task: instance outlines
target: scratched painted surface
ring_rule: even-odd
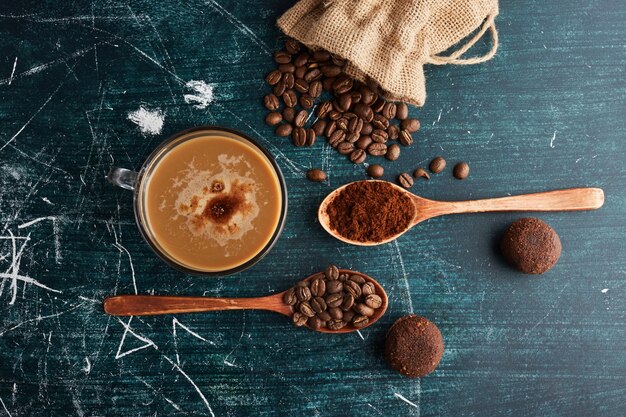
[[[295,149],[263,125],[260,98],[266,91],[262,78],[272,67],[270,52],[280,44],[274,21],[292,2],[191,1],[181,2],[2,2],[0,19],[0,415],[154,416],[158,415],[271,416],[283,415],[540,416],[617,416],[626,414],[626,203],[625,178],[626,10],[620,1],[506,1],[501,4],[499,53],[494,60],[481,66],[427,68],[429,96],[425,107],[416,112],[424,125],[417,144],[388,169],[390,179],[402,170],[411,170],[439,153],[452,162],[465,158],[472,167],[471,179],[459,183],[448,173],[413,187],[415,192],[432,198],[465,199],[587,185],[605,188],[608,202],[599,212],[540,215],[560,233],[565,248],[559,264],[543,277],[522,276],[504,265],[494,248],[498,236],[516,214],[447,217],[430,220],[395,242],[375,249],[346,246],[328,237],[314,220],[315,205],[335,186],[364,177],[362,172],[320,142],[312,149]],[[201,279],[182,275],[164,266],[143,243],[133,221],[131,194],[106,184],[103,177],[113,164],[137,169],[151,149],[170,134],[199,123],[236,127],[264,143],[276,156],[288,182],[290,211],[284,234],[271,254],[247,272],[223,279]],[[379,278],[390,294],[390,310],[379,324],[358,334],[332,337],[294,328],[283,317],[263,312],[236,312],[117,320],[102,314],[101,301],[106,295],[123,293],[252,296],[281,290],[332,261]],[[427,316],[440,326],[447,348],[438,371],[422,380],[408,380],[389,370],[380,356],[385,331],[396,318],[410,312]],[[304,170],[319,165],[330,173],[329,184],[313,184],[303,180]],[[143,132],[128,118],[143,106]]]

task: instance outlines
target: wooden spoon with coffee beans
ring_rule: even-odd
[[[109,297],[104,300],[104,311],[108,314],[116,316],[139,316],[190,313],[229,310],[266,310],[276,312],[292,318],[294,314],[294,308],[283,301],[286,293],[291,289],[269,296],[250,298],[221,298],[182,296],[125,295],[120,295]],[[358,329],[350,324],[338,330],[331,330],[324,327],[315,329],[306,324],[305,326],[322,333],[348,333],[368,327],[377,322],[384,314],[388,306],[388,297],[382,286],[374,279],[362,273],[354,271],[340,269],[339,273],[343,274],[358,275],[375,286],[375,294],[379,296],[382,301],[380,307],[376,308],[373,314],[369,317],[368,324]],[[316,273],[302,281],[310,281],[318,277],[321,273]]]
[[[346,238],[331,226],[331,220],[328,213],[328,207],[334,199],[339,198],[343,190],[349,186],[366,182],[360,181],[347,184],[331,192],[321,203],[318,212],[318,219],[323,228],[331,235],[341,241],[355,245],[366,246],[373,246],[387,243],[396,239],[417,224],[433,217],[450,214],[485,212],[512,211],[570,211],[591,210],[600,208],[604,202],[604,193],[602,189],[596,188],[576,188],[488,199],[464,201],[439,201],[427,199],[416,195],[390,182],[378,180],[368,180],[372,182],[383,183],[408,196],[414,207],[414,213],[412,219],[403,230],[382,240],[376,241],[359,241]]]

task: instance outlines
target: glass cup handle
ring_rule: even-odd
[[[128,190],[134,190],[137,181],[138,173],[134,171],[123,168],[113,167],[109,172],[106,178],[109,182],[115,185]]]

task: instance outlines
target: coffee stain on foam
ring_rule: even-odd
[[[159,109],[150,110],[143,106],[140,106],[139,109],[129,113],[127,118],[132,122],[138,126],[142,134],[147,135],[156,135],[161,133],[164,122],[165,114]]]
[[[184,97],[185,102],[189,104],[194,104],[194,108],[200,109],[204,109],[208,107],[213,101],[214,97],[214,87],[201,80],[190,80],[184,86],[193,91],[193,94],[185,94]]]

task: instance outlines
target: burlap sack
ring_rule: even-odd
[[[348,60],[346,72],[360,81],[368,82],[368,77],[379,85],[388,99],[409,102],[419,106],[423,106],[426,95],[423,64],[443,65],[448,64],[468,65],[486,61],[495,55],[498,43],[494,20],[498,12],[498,0],[301,0],[279,18],[277,24],[284,33],[312,48],[323,48]],[[493,37],[492,49],[483,56],[465,59],[459,58],[472,47],[489,30]],[[445,56],[440,54],[474,32],[474,36],[449,55]]]

